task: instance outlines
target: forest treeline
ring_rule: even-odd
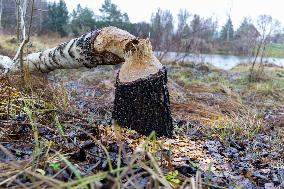
[[[52,2],[45,0],[36,0],[34,5],[32,29],[34,35],[57,34],[61,36],[78,36],[83,33],[106,26],[112,25],[128,31],[137,36],[144,38],[150,37],[155,51],[162,52],[170,52],[170,51],[190,53],[216,53],[246,55],[246,56],[254,54],[256,50],[261,44],[280,43],[284,43],[284,34],[279,22],[268,15],[261,15],[254,21],[250,18],[244,18],[242,22],[238,28],[234,30],[233,23],[229,15],[227,17],[227,21],[223,26],[219,26],[218,20],[213,17],[201,17],[200,15],[192,14],[185,9],[180,11],[177,16],[177,23],[175,23],[173,14],[168,10],[163,10],[159,9],[152,14],[150,22],[131,23],[129,19],[128,14],[122,11],[110,0],[105,0],[98,12],[94,13],[89,7],[83,7],[79,4],[72,12],[68,12],[66,4],[64,0],[57,2]],[[3,33],[16,33],[18,14],[17,2],[21,0],[1,0],[0,11],[0,27]],[[28,1],[27,12],[26,17],[30,17],[31,11],[31,1]]]

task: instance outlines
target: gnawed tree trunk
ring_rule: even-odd
[[[133,51],[130,51],[125,57],[125,62],[117,76],[113,117],[117,122],[121,126],[133,129],[143,134],[148,135],[154,130],[158,136],[165,135],[163,136],[168,136],[172,135],[173,126],[172,123],[172,119],[170,109],[170,104],[169,95],[167,87],[167,73],[165,69],[153,54],[149,40],[140,40],[137,44],[133,43]]]
[[[149,40],[139,39],[127,32],[114,27],[108,27],[100,30],[94,31],[45,51],[30,54],[25,57],[24,64],[31,72],[35,71],[48,72],[58,69],[63,69],[85,67],[91,68],[100,65],[116,64],[124,62],[117,77],[113,117],[120,126],[133,129],[143,134],[147,135],[155,130],[158,136],[164,135],[167,136],[171,135],[173,130],[170,108],[169,96],[167,88],[167,75],[166,70],[153,54],[151,45]],[[0,65],[5,68],[8,68],[10,72],[15,73],[19,72],[19,65],[17,60],[12,60],[7,57],[0,56]]]
[[[41,72],[46,73],[58,69],[72,69],[82,67],[86,67],[91,68],[100,65],[116,64],[124,62],[124,53],[129,50],[127,49],[129,45],[133,40],[136,40],[135,36],[134,36],[127,32],[114,27],[107,27],[100,30],[96,30],[81,36],[81,37],[73,39],[68,42],[63,43],[53,48],[40,52],[29,54],[24,58],[24,67],[28,68],[30,72]],[[0,56],[0,67],[5,68],[9,68],[9,71],[13,73],[17,73],[20,69],[18,57],[12,60],[4,56]]]

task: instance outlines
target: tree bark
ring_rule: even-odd
[[[124,83],[119,80],[119,74],[116,84],[115,100],[114,103],[113,117],[117,122],[120,126],[132,129],[142,134],[147,135],[151,134],[152,130],[156,132],[157,136],[168,136],[172,135],[173,128],[171,115],[170,108],[170,104],[169,95],[167,87],[167,73],[165,68],[156,73],[146,78],[142,78],[138,80],[134,81],[130,83]]]
[[[117,123],[123,127],[129,128],[135,130],[141,134],[148,135],[153,131],[155,131],[157,136],[171,136],[173,128],[170,107],[169,93],[167,87],[167,72],[157,59],[153,54],[151,45],[148,40],[140,40],[137,44],[133,43],[135,50],[131,51],[125,58],[125,62],[117,76],[113,116]]]
[[[0,0],[0,31],[2,28],[2,19],[3,5],[3,0]]]
[[[130,43],[134,40],[136,40],[135,36],[134,36],[127,32],[114,27],[107,27],[100,30],[96,30],[81,36],[81,37],[73,39],[68,42],[63,43],[53,48],[40,52],[29,54],[24,58],[24,67],[28,68],[30,72],[41,72],[46,73],[58,69],[69,69],[82,67],[86,67],[91,68],[100,65],[116,64],[124,62],[124,54],[128,49]],[[0,67],[4,68],[8,68],[11,73],[17,73],[20,69],[19,60],[17,59],[12,60],[4,56],[0,56]]]

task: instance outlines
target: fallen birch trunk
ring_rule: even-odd
[[[152,47],[150,41],[146,39],[139,39],[127,32],[114,27],[108,27],[84,35],[80,37],[41,52],[29,54],[24,58],[24,66],[28,68],[31,72],[35,71],[48,72],[58,69],[64,69],[84,67],[92,68],[98,65],[118,64],[124,62],[117,77],[113,115],[113,119],[121,126],[135,130],[143,134],[148,135],[155,130],[158,136],[164,135],[167,136],[171,135],[173,129],[169,96],[167,86],[167,75],[166,70],[154,55],[152,51]],[[7,57],[0,56],[0,65],[12,73],[16,73],[20,70],[18,62]]]
[[[124,52],[128,50],[127,47],[130,47],[130,43],[134,40],[136,40],[135,36],[134,36],[127,32],[114,27],[107,27],[100,30],[98,30],[85,34],[78,38],[73,39],[68,42],[63,43],[53,48],[40,52],[29,54],[24,58],[24,67],[29,69],[30,72],[39,71],[44,73],[59,69],[70,69],[82,67],[86,67],[91,68],[100,65],[116,64],[124,62],[124,57],[123,59]],[[12,60],[8,57],[0,56],[0,67],[4,68],[9,69],[10,72],[18,72],[20,69],[19,60]]]

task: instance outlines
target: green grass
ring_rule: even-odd
[[[267,48],[267,56],[271,57],[275,57],[284,58],[284,44],[274,43],[270,44],[269,44]]]

